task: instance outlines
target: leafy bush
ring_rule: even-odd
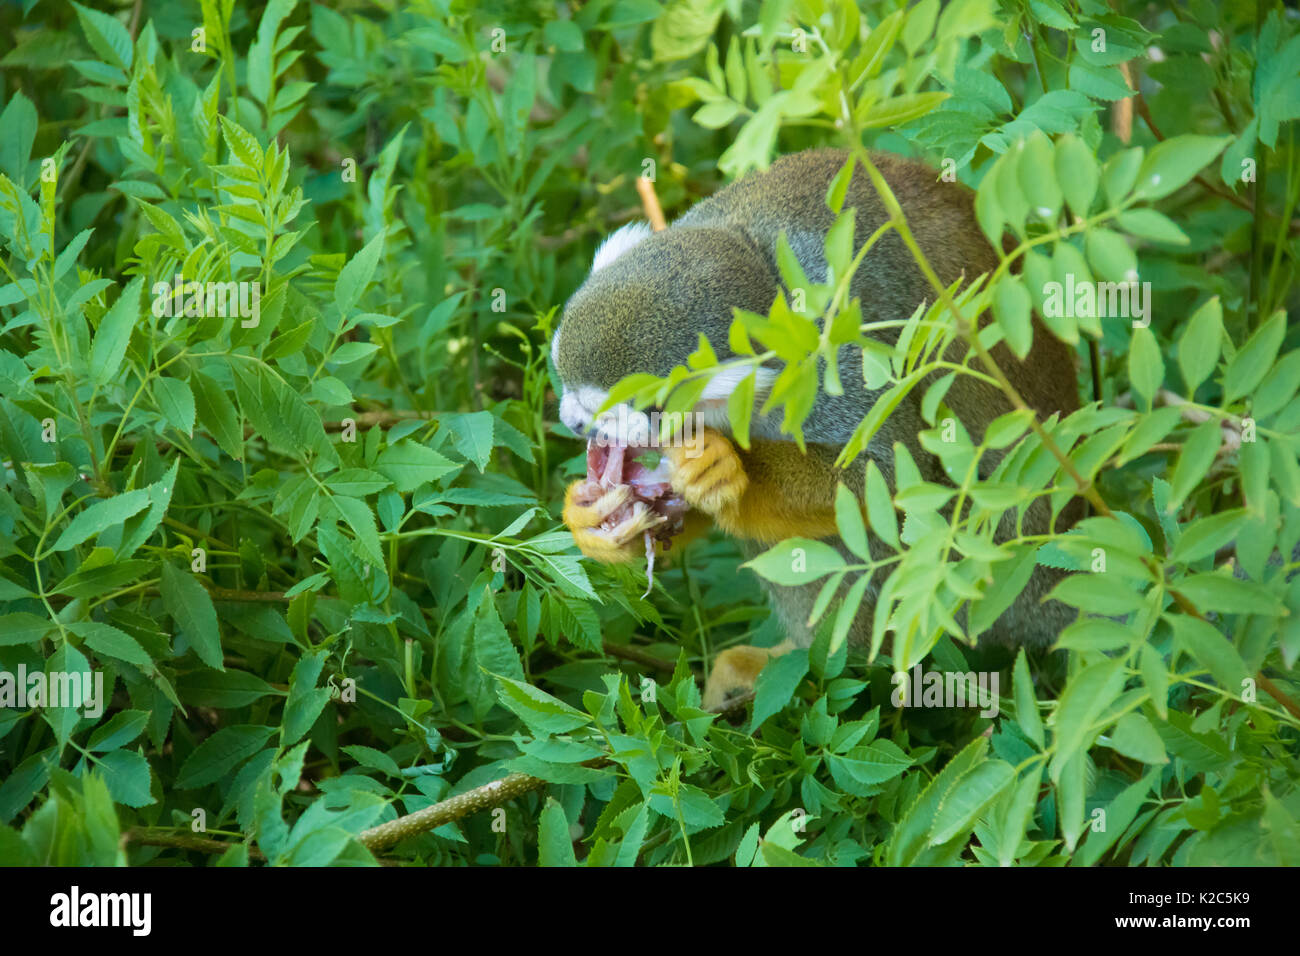
[[[0,190],[0,676],[0,862],[367,864],[378,854],[420,863],[1118,864],[1299,863],[1300,350],[1286,317],[1296,297],[1300,32],[1294,11],[1194,2],[1175,11],[1127,3],[718,0],[315,5],[208,3],[6,8]],[[783,277],[813,308],[736,316],[739,367],[778,357],[785,368],[775,403],[795,436],[817,389],[817,357],[862,347],[869,388],[888,388],[844,455],[860,453],[894,401],[924,384],[925,448],[940,458],[953,486],[927,484],[900,458],[895,489],[869,476],[866,517],[894,552],[869,654],[849,651],[843,637],[855,604],[831,605],[835,586],[873,567],[856,503],[841,499],[840,528],[862,565],[809,541],[785,541],[751,566],[781,581],[796,547],[810,559],[799,580],[828,579],[816,644],[772,661],[741,718],[702,711],[696,676],[725,645],[779,640],[757,584],[724,538],[693,543],[644,598],[640,571],[584,562],[557,517],[564,483],[586,469],[581,445],[553,419],[556,381],[546,353],[558,306],[582,279],[598,239],[639,212],[633,181],[647,174],[670,213],[779,153],[828,143],[916,154],[978,189],[977,219],[1002,260],[994,275],[956,298],[942,287],[888,348],[860,338],[871,305],[847,299],[848,278],[869,241],[842,224],[827,238],[828,282],[811,282],[786,260]],[[956,374],[996,377],[980,356],[1000,340],[1022,355],[1032,342],[1031,309],[1081,355],[1083,410],[1041,426],[1019,412],[1002,417],[976,446],[943,404]],[[1051,653],[1011,655],[970,641],[1023,587],[1036,562],[1074,570],[1055,595],[1081,612]],[[894,689],[918,667],[1001,676],[997,708],[899,707]],[[998,516],[1046,495],[1055,510],[1083,492],[1092,514],[1069,533],[993,542]],[[720,364],[705,346],[667,380],[629,379],[621,397],[686,409]],[[1118,318],[1057,307],[1051,290],[1150,281],[1146,311]],[[103,679],[56,703],[18,698],[19,676],[88,673]],[[963,337],[979,344],[960,368],[939,366],[946,344]],[[974,466],[991,448],[1009,451],[988,480]],[[423,810],[400,834],[362,831]]]

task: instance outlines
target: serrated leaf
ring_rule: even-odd
[[[224,670],[223,654],[215,609],[206,588],[189,572],[182,571],[164,560],[161,575],[161,590],[164,607],[185,635],[190,645],[205,664],[217,670]]]

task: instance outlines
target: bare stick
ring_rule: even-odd
[[[646,216],[649,220],[654,231],[661,231],[667,228],[667,223],[656,193],[653,180],[645,177],[639,177],[636,182],[638,191],[640,195]]]

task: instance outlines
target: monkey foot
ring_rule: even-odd
[[[721,710],[729,701],[752,691],[759,673],[770,658],[792,649],[793,645],[788,641],[771,648],[762,648],[746,645],[735,646],[720,653],[715,659],[703,693],[702,706],[709,710]]]

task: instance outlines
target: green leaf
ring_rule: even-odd
[[[124,710],[114,715],[111,719],[97,727],[92,733],[87,744],[87,749],[94,751],[110,751],[126,745],[137,738],[143,731],[148,722],[150,716],[149,712],[142,710]]]
[[[1125,626],[1107,618],[1097,618],[1093,617],[1080,619],[1063,630],[1054,646],[1059,649],[1079,651],[1105,652],[1116,651],[1127,648],[1135,642],[1135,635]]]
[[[15,90],[0,116],[0,127],[8,133],[0,143],[0,171],[8,175],[21,191],[27,188],[26,173],[39,122],[38,114],[33,104],[21,91]]]
[[[1063,762],[1056,788],[1058,823],[1066,851],[1072,854],[1085,826],[1087,755],[1084,751],[1073,751],[1070,757]]]
[[[1154,765],[1167,763],[1168,759],[1163,742],[1158,734],[1147,719],[1138,712],[1130,712],[1122,717],[1110,733],[1110,746],[1118,752],[1142,763]]]
[[[1201,613],[1210,612],[1236,614],[1250,614],[1254,613],[1280,615],[1284,612],[1284,606],[1271,590],[1253,582],[1246,581],[1221,573],[1194,574],[1177,581],[1175,589],[1194,604]]]
[[[1213,370],[1220,355],[1223,328],[1221,303],[1217,296],[1204,303],[1192,316],[1179,341],[1178,352],[1178,362],[1190,396],[1198,385],[1206,379]]]
[[[1161,772],[1158,768],[1148,773],[1144,778],[1128,786],[1115,797],[1106,808],[1106,828],[1099,832],[1091,831],[1080,852],[1072,862],[1085,866],[1092,866],[1098,863],[1103,855],[1127,830],[1156,782],[1160,779]]]
[[[890,835],[886,853],[886,864],[890,866],[902,866],[912,864],[924,849],[939,805],[958,780],[968,771],[982,761],[987,753],[988,741],[980,735],[972,740],[944,766],[943,770],[931,781],[909,807]]]
[[[58,538],[50,550],[61,551],[69,549],[110,528],[120,524],[149,505],[149,495],[144,489],[137,489],[94,503],[74,517]]]
[[[1176,639],[1200,664],[1208,669],[1218,684],[1231,695],[1239,697],[1251,676],[1235,646],[1211,624],[1186,614],[1166,616],[1174,629]]]
[[[1172,514],[1203,479],[1214,460],[1220,446],[1222,437],[1221,427],[1217,419],[1209,419],[1192,430],[1185,441],[1172,475],[1170,500],[1166,512]]]
[[[898,745],[888,740],[879,740],[862,747],[853,748],[849,757],[828,757],[828,765],[837,782],[846,774],[863,787],[875,787],[899,776],[915,763],[914,759],[906,754]]]
[[[1018,276],[1008,275],[999,282],[994,291],[993,309],[997,322],[1004,332],[1008,346],[1019,359],[1024,360],[1031,350],[1033,333],[1031,311],[1031,297],[1022,279]]]
[[[136,752],[123,750],[116,750],[102,755],[94,764],[96,771],[103,777],[114,802],[136,808],[151,805],[157,802],[151,792],[151,776],[150,765],[144,756]]]
[[[196,369],[191,375],[190,382],[193,389],[197,421],[201,426],[209,431],[221,449],[233,459],[240,460],[243,456],[243,434],[235,407],[223,388],[214,380]]]
[[[1224,404],[1230,402],[1253,391],[1273,365],[1286,332],[1286,312],[1278,309],[1251,337],[1229,362],[1224,375]]]
[[[743,565],[752,569],[765,579],[784,586],[795,586],[809,583],[843,568],[846,562],[840,553],[824,542],[801,538],[792,538],[784,541]]]
[[[728,398],[728,418],[732,426],[732,433],[736,443],[745,449],[749,448],[750,427],[753,411],[756,386],[756,373],[752,372],[743,378]]]
[[[68,629],[85,640],[87,646],[94,650],[97,654],[118,659],[139,667],[147,673],[154,672],[154,661],[136,639],[117,628],[104,623],[88,621],[80,621],[68,624]]]
[[[552,734],[567,733],[590,723],[590,717],[556,698],[525,682],[498,675],[497,697],[502,704],[522,719],[536,737],[544,737]]]
[[[334,300],[340,314],[346,316],[356,304],[373,277],[378,261],[383,249],[386,231],[380,231],[343,267],[338,276],[334,290]]]
[[[1029,672],[1025,651],[1023,647],[1019,650],[1013,669],[1013,688],[1017,722],[1028,738],[1041,748],[1045,739],[1041,717],[1039,713],[1033,685]]]
[[[95,384],[103,385],[113,380],[120,371],[132,331],[140,315],[140,295],[143,282],[143,277],[136,277],[128,285],[100,321],[92,343],[90,359],[90,373]]]
[[[1015,556],[999,565],[992,584],[987,587],[982,598],[972,604],[970,619],[971,634],[985,633],[1023,591],[1034,571],[1037,547],[1031,544],[1013,547]]]
[[[0,647],[32,643],[41,639],[56,627],[50,618],[36,615],[26,612],[16,612],[0,616]]]
[[[1212,554],[1236,538],[1238,532],[1249,516],[1248,510],[1237,508],[1196,520],[1185,528],[1170,556],[1174,560],[1189,564]]]
[[[1110,157],[1102,167],[1102,182],[1106,197],[1112,206],[1118,206],[1127,198],[1135,183],[1142,165],[1144,150],[1140,147],[1134,147],[1117,153]]]
[[[1065,577],[1051,592],[1050,597],[1089,612],[1115,616],[1127,614],[1143,606],[1145,597],[1136,591],[1135,584],[1114,574],[1082,572]]]
[[[451,431],[454,445],[458,451],[477,466],[480,472],[484,471],[490,460],[493,446],[494,422],[492,412],[480,411],[473,413],[440,416],[441,423]]]
[[[1149,328],[1140,327],[1134,329],[1128,358],[1129,376],[1135,391],[1144,398],[1149,407],[1162,382],[1164,374],[1164,366],[1158,345]]]
[[[260,677],[245,671],[235,670],[215,671],[204,668],[194,670],[180,677],[177,682],[177,690],[187,703],[219,709],[235,709],[246,706],[266,696],[285,693],[277,690]]]
[[[544,808],[540,816],[538,837],[539,865],[546,867],[577,865],[569,825],[562,807],[553,797],[548,797]]]
[[[1002,819],[1002,829],[998,843],[998,861],[1001,866],[1010,866],[1014,861],[1033,815],[1042,776],[1042,765],[1033,766],[1017,783],[1014,790],[1005,798],[1006,812]]]
[[[1165,437],[1182,419],[1182,410],[1174,406],[1165,406],[1140,416],[1135,426],[1125,441],[1122,452],[1117,459],[1118,465],[1122,465],[1146,453],[1155,444]]]
[[[285,704],[281,728],[281,747],[289,747],[298,742],[312,727],[329,701],[331,693],[330,688],[316,686],[329,650],[305,655],[295,664],[289,683],[289,693]]]
[[[837,528],[845,543],[854,554],[866,561],[871,560],[867,537],[866,527],[863,518],[860,502],[844,484],[838,484],[836,494],[835,507]]]
[[[486,589],[477,608],[474,621],[473,648],[475,663],[489,674],[522,680],[524,675],[518,652],[510,638],[501,619],[491,592]]]
[[[253,425],[254,429],[265,441],[299,459],[314,454],[327,463],[337,463],[338,457],[325,431],[319,414],[308,405],[299,393],[287,384],[268,367],[260,363],[254,364],[240,361],[231,363],[236,392],[243,413]]]
[[[932,846],[942,845],[955,837],[969,832],[984,809],[1011,786],[1016,777],[1015,768],[1001,760],[991,760],[978,765],[962,776],[940,802],[931,827],[929,841]]]
[[[165,561],[162,565],[161,586],[163,605],[184,634],[190,645],[205,664],[217,670],[224,670],[223,655],[216,613],[210,596],[205,588],[190,572],[182,571]]]
[[[259,751],[276,730],[272,727],[256,725],[237,725],[220,729],[198,745],[182,765],[175,784],[177,789],[184,790],[196,789],[217,781],[235,767]]]
[[[1093,228],[1086,233],[1085,244],[1087,259],[1095,274],[1109,281],[1120,283],[1136,281],[1138,277],[1136,257],[1131,246],[1119,233],[1103,228]]]
[[[360,554],[369,565],[378,568],[385,568],[386,564],[374,514],[370,506],[360,499],[335,494],[331,499],[355,534]]]
[[[1053,167],[1053,146],[1046,136],[1040,132],[1036,132],[1024,142],[1024,149],[1017,159],[1017,176],[1034,217],[1053,223],[1058,217],[1063,199],[1062,191],[1057,181]]]
[[[188,436],[192,435],[196,414],[196,405],[194,396],[187,382],[174,378],[163,377],[154,380],[154,396],[165,419],[179,431]]]
[[[1055,173],[1066,201],[1075,216],[1081,218],[1086,217],[1097,189],[1099,178],[1097,163],[1092,151],[1076,135],[1066,135],[1057,140],[1055,152]]]
[[[264,161],[263,151],[256,138],[241,126],[223,115],[219,117],[224,138],[230,151],[239,161],[250,169],[258,173],[262,172]],[[152,208],[146,204],[141,207],[145,209]]]
[[[92,48],[99,56],[110,64],[126,72],[130,71],[133,58],[133,49],[130,35],[124,24],[114,16],[82,6],[74,0],[72,4],[80,21],[86,37]]]
[[[862,605],[863,597],[873,578],[869,573],[863,573],[854,582],[846,593],[837,612],[832,628],[831,639],[827,649],[828,656],[833,657],[841,650]]]
[[[847,192],[857,165],[856,158],[850,158],[841,167],[831,181],[826,194],[826,202],[831,211],[837,215],[841,213]],[[877,31],[873,31],[868,43],[873,39],[878,39]],[[891,15],[891,19],[897,22],[898,17]]]
[[[1030,411],[1013,410],[994,419],[985,429],[982,444],[988,448],[997,449],[1003,448],[1015,441],[1029,428],[1033,415]]]
[[[160,525],[168,510],[176,485],[181,461],[179,455],[173,462],[171,467],[161,478],[144,489],[149,497],[150,505],[147,510],[129,519],[124,523],[121,541],[113,544],[110,534],[104,543],[113,545],[118,569],[127,566],[127,559],[146,543]],[[67,585],[68,578],[60,586]]]
[[[855,111],[863,129],[900,126],[926,115],[934,110],[952,94],[942,91],[927,92],[899,95],[872,103],[864,116],[861,109]]]
[[[1149,152],[1137,176],[1136,197],[1152,200],[1166,196],[1180,188],[1196,176],[1198,172],[1212,161],[1232,141],[1232,137],[1212,137],[1196,135],[1181,135],[1158,143]]]
[[[1085,746],[1099,730],[1093,724],[1103,711],[1112,704],[1122,689],[1126,677],[1124,659],[1119,658],[1105,660],[1085,666],[1070,679],[1061,695],[1053,719],[1056,751],[1050,766],[1052,780],[1059,780],[1065,763]]]
[[[753,733],[771,716],[783,709],[790,700],[809,667],[809,655],[807,649],[796,649],[770,658],[755,681],[753,711],[749,732]]]
[[[1169,218],[1153,209],[1137,208],[1121,212],[1116,219],[1117,225],[1130,235],[1159,242],[1178,245],[1186,245],[1191,242],[1186,233]]]
[[[1164,661],[1159,652],[1149,644],[1143,644],[1140,654],[1140,667],[1143,683],[1151,697],[1153,705],[1162,720],[1167,718],[1168,708],[1167,704],[1169,681],[1169,675]]]
[[[900,543],[896,517],[887,483],[874,460],[869,459],[866,466],[865,485],[868,518],[872,532],[896,550],[900,549]]]
[[[381,453],[374,465],[374,469],[392,481],[396,490],[402,493],[412,492],[425,482],[434,482],[462,467],[444,456],[414,441],[406,440],[390,446]]]

